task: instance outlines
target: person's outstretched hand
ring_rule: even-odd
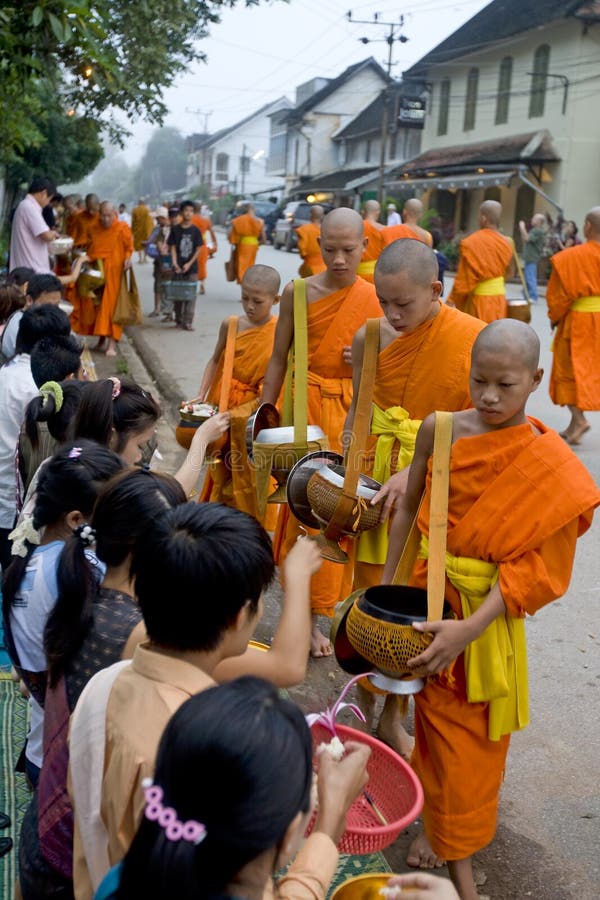
[[[453,885],[448,879],[421,872],[417,872],[395,876],[386,883],[386,900],[461,900]],[[392,888],[398,888],[393,894]]]
[[[198,427],[192,443],[198,441],[208,445],[218,439],[230,426],[230,413],[226,411],[222,413],[218,413],[210,417]]]
[[[336,761],[327,753],[320,754],[318,773],[318,801],[319,805],[314,830],[327,834],[337,845],[346,829],[346,816],[349,808],[368,782],[367,764],[371,753],[370,748],[364,744],[356,742],[346,742],[345,747],[346,753],[340,761]]]
[[[286,583],[290,582],[299,577],[303,579],[307,573],[310,576],[318,572],[322,565],[323,559],[316,543],[306,537],[300,536],[286,557],[284,565]]]

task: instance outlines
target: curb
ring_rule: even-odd
[[[131,326],[124,329],[131,345],[142,361],[152,379],[156,383],[159,393],[168,403],[167,409],[169,410],[168,417],[174,422],[178,419],[174,411],[179,405],[183,399],[180,388],[176,380],[163,365],[158,354],[153,350],[143,336],[138,326]]]

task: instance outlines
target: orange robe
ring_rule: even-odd
[[[557,434],[535,420],[530,420],[544,433],[537,435],[526,424],[458,440],[451,451],[447,549],[451,554],[498,564],[500,586],[508,617],[523,618],[564,594],[569,585],[577,538],[590,527],[594,507],[600,503],[600,494],[588,472]],[[425,794],[424,825],[435,854],[450,861],[466,858],[490,843],[495,833],[499,790],[502,782],[510,735],[495,741],[488,739],[488,703],[467,702],[463,653],[454,664],[453,671],[427,680],[423,691],[415,695],[415,749],[411,761],[422,782]],[[431,460],[425,496],[418,521],[420,531],[427,535],[430,509]],[[461,601],[455,588],[446,580],[446,598],[456,615],[462,619]],[[410,584],[426,587],[427,561],[417,560]]]
[[[345,421],[352,397],[352,369],[343,360],[342,351],[344,346],[350,346],[355,333],[370,318],[379,318],[382,314],[373,286],[358,277],[353,285],[308,304],[308,423],[320,426],[327,435],[331,451],[341,452],[341,440]],[[311,578],[311,607],[315,614],[332,616],[335,604],[349,594],[352,580],[352,565],[334,563],[324,560],[320,571]],[[300,524],[285,506],[280,513],[275,538],[276,556],[280,565],[300,534]]]
[[[232,220],[231,228],[228,239],[231,244],[237,246],[237,282],[240,284],[247,269],[254,265],[261,235],[263,228],[263,220],[246,213]]]
[[[417,230],[410,225],[402,224],[387,226],[383,229],[383,236],[385,247],[393,242],[400,239],[409,239],[418,240],[426,244],[431,247],[432,243],[431,235],[423,229],[420,228]]]
[[[482,284],[485,291],[485,282],[496,279],[503,279],[513,257],[513,243],[495,229],[483,228],[460,241],[460,254],[458,268],[452,291],[447,300],[458,308],[488,323],[507,316],[507,308],[505,290],[483,293],[478,286]]]
[[[197,214],[192,217],[192,224],[196,226],[200,231],[203,237],[203,241],[197,261],[198,269],[198,281],[204,281],[207,277],[207,263],[209,256],[209,251],[207,241],[208,236],[210,236],[211,223],[208,219]]]
[[[483,322],[442,304],[436,317],[422,324],[408,334],[399,336],[379,353],[372,401],[382,411],[401,406],[407,412],[410,419],[419,422],[436,410],[457,411],[470,407],[469,378],[472,346],[479,332],[485,327]],[[371,532],[361,535],[357,546],[354,579],[354,589],[378,585],[381,581],[387,543],[385,535],[379,535],[380,553],[369,552],[374,536]],[[369,435],[363,472],[372,476],[378,440],[384,441],[394,430]],[[390,475],[404,467],[399,458],[400,442],[395,436],[390,454]],[[411,456],[418,427],[415,423],[412,435],[407,434],[404,442],[405,452]],[[365,561],[379,555],[380,562]]]
[[[553,362],[550,383],[550,395],[553,402],[560,405],[572,405],[583,410],[600,410],[600,311],[579,311],[572,308],[574,302],[583,297],[598,297],[600,303],[600,243],[592,241],[556,253],[552,258],[552,270],[547,289],[548,314],[551,321],[558,324],[553,343]]]
[[[65,214],[64,225],[65,233],[69,236],[73,238],[76,246],[75,239],[78,233],[78,225],[77,220],[81,213],[78,209],[66,215]]]
[[[133,208],[131,216],[131,230],[133,238],[134,249],[139,252],[145,250],[145,244],[149,237],[154,227],[152,216],[148,207],[144,203]]]
[[[91,229],[95,227],[99,224],[99,213],[90,213],[85,209],[69,218],[69,225],[72,230],[68,233],[74,238],[74,246],[87,248],[91,235]]]
[[[272,317],[266,324],[245,330],[237,334],[235,343],[233,375],[229,396],[228,407],[231,416],[230,433],[230,449],[224,460],[210,464],[200,497],[201,501],[212,501],[235,507],[259,519],[254,473],[247,456],[245,433],[248,418],[255,410],[273,348],[276,318]],[[208,398],[208,403],[219,404],[224,358],[223,353]],[[266,512],[275,509],[271,505]]]
[[[381,253],[386,245],[384,234],[384,228],[379,228],[369,220],[363,220],[364,235],[368,242],[363,253],[358,269],[358,274],[365,280],[374,284],[374,272],[375,264]]]
[[[101,302],[98,308],[93,333],[99,336],[108,336],[118,341],[122,335],[122,327],[113,323],[112,318],[116,305],[125,260],[130,257],[134,250],[131,230],[126,223],[115,220],[109,229],[99,225],[92,229],[90,242],[87,253],[92,260],[102,259],[104,263],[105,281]]]
[[[320,245],[318,240],[321,233],[321,228],[319,224],[309,222],[297,228],[298,246],[299,253],[303,261],[299,271],[300,277],[306,277],[317,274],[325,270],[326,267],[323,261],[321,253]]]

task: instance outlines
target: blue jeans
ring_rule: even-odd
[[[524,266],[524,276],[528,294],[531,302],[538,302],[537,270],[537,262],[527,262]]]

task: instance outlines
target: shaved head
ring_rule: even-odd
[[[585,218],[585,225],[591,236],[596,240],[600,240],[600,206],[596,206],[588,212]]]
[[[279,274],[273,267],[258,264],[250,267],[243,276],[242,282],[242,286],[259,288],[276,296],[279,292],[281,280]]]
[[[335,229],[353,231],[358,239],[362,241],[364,236],[363,221],[360,215],[356,211],[343,207],[331,211],[324,216],[322,224],[322,235],[323,237]]]
[[[490,200],[485,200],[480,207],[480,218],[485,220],[486,224],[491,227],[497,227],[499,226],[502,213],[502,206],[498,201]]]
[[[387,246],[380,255],[375,268],[375,275],[396,275],[402,272],[407,272],[412,282],[422,285],[429,285],[437,279],[439,269],[436,254],[422,241],[410,239],[400,239]]]
[[[403,219],[406,224],[413,223],[418,223],[418,220],[423,216],[423,205],[421,201],[415,198],[413,198],[406,201],[402,211]]]
[[[507,318],[494,321],[486,326],[479,334],[474,343],[472,350],[472,357],[473,363],[480,354],[488,353],[499,354],[506,358],[517,361],[534,374],[539,367],[540,347],[539,339],[533,328],[519,320]]]
[[[368,200],[365,204],[364,209],[365,213],[365,217],[373,221],[377,220],[381,212],[381,208],[379,202],[375,200]]]
[[[311,206],[310,213],[310,221],[319,223],[323,220],[324,214],[324,208],[320,205],[316,204]]]

